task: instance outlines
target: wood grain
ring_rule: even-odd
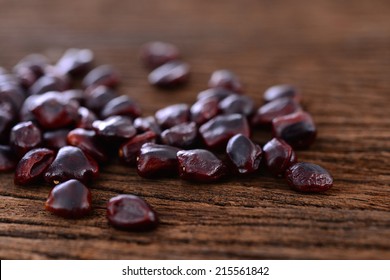
[[[70,1],[23,1],[0,0],[0,65],[9,69],[23,56],[32,52],[44,53],[54,60],[68,47],[88,47],[95,52],[99,63],[112,63],[123,75],[123,85],[119,91],[140,101],[146,116],[166,105],[179,102],[193,103],[198,91],[205,89],[210,72],[219,68],[230,68],[240,76],[250,96],[260,105],[262,93],[268,86],[279,83],[298,84],[304,95],[304,106],[313,115],[319,130],[318,140],[310,150],[297,152],[300,160],[315,162],[330,170],[335,179],[335,187],[325,194],[305,195],[291,191],[284,181],[261,174],[246,178],[233,178],[218,184],[198,185],[174,179],[147,180],[138,177],[133,169],[115,164],[103,168],[101,178],[92,185],[94,212],[88,217],[75,221],[58,218],[44,211],[43,206],[49,191],[49,186],[20,187],[13,184],[12,174],[0,174],[0,259],[390,259],[390,2],[385,0],[362,1],[302,0],[291,2],[278,0],[154,1]],[[185,88],[170,92],[159,91],[147,85],[145,69],[138,62],[138,50],[142,43],[158,39],[177,44],[192,67],[191,84]],[[109,226],[105,218],[105,205],[108,199],[119,193],[131,193],[144,197],[160,214],[161,226],[154,232],[138,233],[118,231]],[[264,132],[255,132],[255,139],[264,143],[270,136]]]

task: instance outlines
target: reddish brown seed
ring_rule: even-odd
[[[100,114],[102,118],[105,118],[116,115],[123,115],[128,116],[132,118],[136,118],[140,116],[141,114],[141,109],[139,105],[132,99],[127,96],[123,95],[115,98],[109,101],[103,108]]]
[[[234,113],[242,114],[246,116],[249,116],[253,114],[255,108],[254,107],[254,103],[253,99],[247,96],[235,94],[233,94],[225,98],[219,103],[219,107],[220,111],[224,114],[236,114]]]
[[[295,153],[291,146],[281,139],[274,138],[263,147],[264,155],[264,160],[265,164],[270,172],[275,176],[283,176],[285,172],[289,167],[297,162],[297,158]]]
[[[96,161],[91,157],[83,152],[80,148],[71,146],[65,146],[59,150],[53,162],[47,170],[44,176],[45,177],[45,181],[51,184],[56,184],[72,179],[76,179],[85,183],[86,183],[98,177],[99,173],[99,167]]]
[[[92,125],[94,130],[95,130],[97,135],[102,139],[106,141],[117,142],[122,142],[130,139],[136,135],[136,130],[134,127],[130,118],[125,116],[112,116],[104,120],[100,120],[94,121]]]
[[[73,77],[81,77],[88,73],[92,67],[94,56],[92,51],[88,49],[83,49],[69,48],[62,56],[57,63],[55,67],[61,73],[69,75]]]
[[[48,131],[44,133],[43,134],[43,146],[50,149],[57,150],[67,145],[67,136],[70,130],[68,129],[60,129],[58,130]]]
[[[90,110],[84,107],[79,107],[78,112],[78,117],[76,123],[76,127],[80,128],[89,129],[93,129],[93,127],[92,125],[95,120],[97,120],[97,116]]]
[[[63,128],[75,123],[77,119],[78,115],[78,110],[79,106],[77,102],[67,100],[63,98],[59,92],[48,92],[38,96],[32,103],[30,109],[32,113],[41,127],[45,129],[56,129]]]
[[[81,129],[83,128],[78,128],[69,132],[67,136],[67,143],[72,146],[76,146],[95,159],[98,163],[103,163],[108,161],[108,157],[107,153],[101,144],[97,139],[95,131],[91,130]]]
[[[134,126],[137,130],[139,132],[153,131],[158,137],[161,133],[161,130],[155,118],[156,117],[150,116],[147,117],[140,117],[135,119],[134,122]]]
[[[194,145],[197,139],[197,127],[195,122],[191,122],[189,123],[183,123],[172,127],[168,129],[163,131],[161,135],[161,140],[163,144],[164,144],[181,148],[188,148]]]
[[[180,149],[171,146],[154,144],[152,143],[146,143],[141,147],[139,155],[137,159],[137,170],[138,174],[142,177],[151,178],[155,178],[159,176],[171,176],[177,174],[177,161],[176,154]]]
[[[112,89],[102,85],[101,86],[93,87],[86,90],[86,96],[85,107],[86,107],[94,112],[98,114],[100,114],[100,112],[106,104],[112,100],[117,97],[117,93],[113,90]]]
[[[16,160],[15,156],[10,146],[2,145],[0,145],[0,172],[8,172],[14,170],[17,163]]]
[[[189,121],[190,113],[190,109],[188,105],[186,104],[176,104],[165,107],[159,110],[155,113],[155,117],[157,122],[161,128],[166,129],[182,123],[188,122]]]
[[[30,95],[36,95],[51,91],[57,91],[61,92],[65,90],[66,89],[68,85],[61,79],[55,76],[51,75],[44,75],[41,77],[30,87],[29,92]]]
[[[218,87],[227,89],[237,93],[242,93],[243,91],[243,87],[238,77],[232,72],[228,70],[224,69],[220,70],[217,70],[213,72],[207,85],[211,88],[216,88]]]
[[[212,88],[205,90],[198,93],[197,98],[197,100],[212,98],[217,98],[219,102],[231,95],[236,93],[227,89],[223,88]]]
[[[269,126],[276,117],[284,116],[301,110],[301,106],[294,100],[290,98],[279,98],[264,105],[259,108],[252,119],[252,124],[258,126]]]
[[[43,178],[44,173],[54,160],[55,154],[53,151],[45,148],[38,148],[30,151],[25,154],[19,162],[16,167],[14,178],[14,183],[18,185],[25,185],[34,183]]]
[[[142,46],[140,54],[141,59],[145,66],[152,70],[170,61],[176,60],[180,58],[180,53],[178,48],[172,44],[164,42],[154,41],[156,42],[150,42]]]
[[[37,122],[36,119],[36,118],[32,112],[32,108],[33,110],[37,105],[38,100],[39,102],[40,96],[38,95],[33,95],[28,97],[27,97],[23,103],[21,109],[20,107],[19,116],[19,120],[22,122],[29,121],[33,121]]]
[[[70,101],[71,100],[76,101],[80,104],[84,104],[85,103],[86,95],[83,90],[77,89],[70,89],[62,92],[62,95],[65,99]]]
[[[12,104],[13,109],[16,111],[20,110],[26,98],[25,94],[22,89],[19,85],[15,83],[10,81],[6,81],[2,82],[0,80],[0,101],[1,103],[6,102]]]
[[[118,86],[120,82],[120,77],[117,71],[112,67],[108,65],[102,65],[95,68],[88,73],[83,80],[82,84],[86,88],[93,86],[97,86],[102,85],[106,86],[110,88],[114,88]]]
[[[171,61],[164,64],[155,69],[149,74],[148,79],[149,83],[153,85],[166,88],[170,88],[179,86],[184,84],[188,82],[190,74],[190,68],[188,64],[181,61],[175,60],[177,61]]]
[[[303,149],[307,148],[312,145],[316,138],[317,131],[313,120],[309,114],[305,112],[299,112],[281,117],[274,119],[272,123],[273,129],[273,133],[274,137],[280,138],[284,140],[288,143],[294,148],[299,149]]]
[[[247,137],[241,134],[239,134],[232,137],[227,143],[226,152],[233,166],[235,171],[240,174],[247,174],[252,173],[258,170],[259,168],[262,157],[262,150],[260,146],[254,143]]]
[[[230,138],[237,134],[242,134],[248,137],[250,136],[250,129],[247,120],[243,115],[239,114],[233,114],[229,115],[225,115],[217,116],[204,124],[199,128],[199,132],[203,139],[207,147],[211,149],[225,149],[226,145]]]
[[[77,180],[71,179],[56,186],[52,189],[47,200],[45,204],[45,208],[49,211],[56,215],[61,216],[65,218],[79,218],[83,217],[88,214],[91,210],[91,194],[88,188],[83,184]]]
[[[312,163],[301,162],[293,165],[288,168],[285,175],[288,183],[291,187],[298,191],[305,192],[321,192],[325,191],[329,189],[333,186],[333,179],[329,172],[320,166]]]
[[[181,178],[186,180],[198,182],[204,182],[204,183],[216,181],[224,177],[227,173],[227,168],[225,164],[212,153],[209,151],[201,149],[193,149],[195,150],[180,151],[177,153],[177,157],[179,164],[179,174]]]
[[[117,228],[127,230],[132,230],[139,231],[150,230],[154,228],[158,225],[158,220],[157,215],[153,209],[145,201],[138,197],[134,195],[119,195],[110,199],[107,205],[107,218],[110,224]]]
[[[206,122],[211,119],[217,115],[219,111],[218,104],[219,103],[218,98],[214,97],[210,97],[208,98],[204,98],[200,99],[190,107],[191,120],[195,122],[196,124],[200,125]]]
[[[301,99],[301,95],[299,90],[295,87],[291,85],[283,84],[281,85],[277,85],[270,87],[264,92],[264,96],[263,97],[266,102],[268,102],[272,101],[276,99],[288,97],[294,99],[299,103]]]
[[[15,119],[15,115],[11,105],[8,103],[1,103],[0,106],[0,142],[8,142],[9,138],[10,131],[14,122]]]
[[[48,64],[48,60],[45,56],[38,54],[30,54],[22,59],[14,68],[13,71],[20,81],[21,85],[26,89],[30,87],[35,81],[45,73],[45,68]]]
[[[155,143],[156,139],[156,135],[153,131],[148,131],[141,134],[139,134],[134,137],[120,146],[119,151],[119,157],[122,162],[127,164],[131,166],[135,166],[137,162],[137,158],[140,152],[140,150],[143,144],[148,143]]]
[[[26,152],[39,146],[42,144],[42,134],[39,128],[32,122],[28,121],[29,122],[23,122],[16,125],[12,128],[10,135],[10,143],[15,152],[19,156],[23,156]]]

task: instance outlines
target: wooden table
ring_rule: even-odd
[[[334,188],[323,194],[301,194],[291,190],[283,180],[261,175],[244,178],[234,178],[220,184],[202,185],[187,183],[176,178],[149,180],[138,177],[134,169],[116,164],[104,167],[100,179],[92,185],[94,211],[89,217],[79,220],[64,220],[43,210],[50,186],[20,187],[14,185],[12,174],[0,174],[0,258],[5,259],[297,259],[390,259],[390,2],[386,0],[360,1],[317,0],[277,1],[242,0],[190,1],[171,0],[159,1],[46,1],[40,0],[22,1],[0,0],[0,65],[9,69],[24,55],[34,52],[44,53],[55,61],[67,47],[87,47],[95,52],[98,64],[111,64],[123,74],[123,83],[119,93],[127,94],[140,102],[146,115],[152,114],[159,108],[177,102],[193,103],[199,91],[205,89],[210,74],[214,69],[227,68],[237,73],[246,86],[247,94],[255,99],[258,106],[262,103],[262,94],[267,87],[279,83],[292,83],[302,88],[305,108],[313,115],[319,131],[318,140],[308,151],[298,151],[299,160],[314,162],[330,170],[335,179]],[[175,91],[160,91],[147,84],[147,73],[138,60],[138,53],[141,43],[159,39],[177,44],[192,67],[191,83],[186,87]],[[160,213],[161,225],[155,232],[135,233],[116,230],[108,225],[105,216],[105,205],[108,199],[120,193],[132,193],[143,197]],[[256,140],[263,142],[271,137],[266,133],[255,133]]]

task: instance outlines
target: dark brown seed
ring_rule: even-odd
[[[140,54],[141,59],[146,67],[152,70],[170,61],[176,60],[180,58],[180,53],[178,48],[172,44],[164,42],[154,41],[156,42],[150,42],[142,46]]]
[[[83,128],[78,128],[69,132],[67,136],[67,141],[69,145],[78,147],[79,148],[92,157],[99,163],[104,163],[108,161],[108,157],[107,153],[103,147],[99,142],[96,136],[95,131],[91,130],[81,129]]]
[[[220,70],[217,70],[213,72],[207,85],[211,88],[224,88],[232,91],[238,93],[242,93],[243,91],[243,87],[240,81],[236,75],[232,72],[228,70],[224,69]]]
[[[225,98],[219,103],[219,107],[220,111],[224,114],[236,114],[234,113],[242,114],[246,116],[249,116],[253,114],[255,108],[254,107],[254,103],[253,99],[247,96],[235,94],[233,94]]]
[[[70,101],[71,100],[76,101],[80,104],[84,104],[85,102],[86,96],[83,90],[77,89],[70,89],[62,92],[62,95],[65,99]]]
[[[285,171],[292,165],[297,162],[297,158],[294,151],[291,146],[281,139],[274,138],[263,147],[264,154],[265,164],[270,172],[275,176],[284,176]]]
[[[30,121],[26,122],[23,122],[16,125],[12,128],[10,135],[10,144],[13,149],[18,156],[23,156],[26,152],[39,146],[42,144],[42,134],[39,128],[35,124]]]
[[[77,119],[78,115],[78,110],[79,106],[77,102],[67,100],[62,97],[61,93],[57,92],[48,92],[38,96],[32,103],[30,110],[41,127],[45,129],[56,129],[63,128],[75,123]]]
[[[312,145],[316,138],[317,131],[313,120],[309,114],[305,112],[299,112],[281,117],[274,119],[272,123],[273,129],[273,133],[274,137],[280,138],[284,140],[294,148],[299,149],[305,149]]]
[[[150,143],[145,143],[141,148],[139,155],[137,159],[137,170],[138,174],[142,177],[151,178],[155,178],[159,176],[169,176],[176,175],[178,166],[177,162],[176,153],[180,150],[177,148],[165,145],[161,145]]]
[[[149,83],[153,85],[166,88],[170,88],[180,86],[188,82],[190,74],[190,68],[188,64],[181,61],[175,60],[177,61],[171,61],[164,64],[155,69],[149,74],[148,79]]]
[[[197,128],[196,123],[193,122],[189,123],[183,123],[172,127],[168,129],[163,131],[161,135],[161,140],[164,144],[181,148],[188,148],[194,145],[197,139]]]
[[[320,166],[312,163],[302,162],[293,165],[288,168],[286,172],[286,177],[287,181],[291,187],[298,191],[305,192],[321,192],[325,191],[329,189],[333,186],[333,179],[329,172]]]
[[[60,92],[64,91],[67,87],[68,85],[64,83],[65,82],[61,79],[55,76],[51,75],[44,75],[41,77],[30,87],[29,92],[30,95],[36,95],[45,93],[51,91],[56,91]]]
[[[72,179],[57,185],[51,191],[47,200],[45,204],[45,208],[49,211],[56,215],[61,216],[65,218],[80,218],[88,214],[91,210],[91,194],[88,188],[83,184],[77,180]]]
[[[92,127],[93,122],[97,120],[97,116],[90,110],[84,107],[79,107],[78,112],[78,118],[76,123],[76,127],[80,128],[89,129],[93,129],[93,125]]]
[[[86,99],[85,106],[89,109],[98,114],[100,114],[100,112],[106,104],[112,100],[117,97],[117,93],[113,90],[107,87],[102,85],[102,86],[93,87],[86,90]]]
[[[104,120],[100,120],[94,121],[92,125],[98,136],[105,141],[109,141],[117,143],[122,143],[125,141],[130,139],[136,135],[136,130],[134,127],[130,118],[125,116],[112,116]]]
[[[282,85],[276,85],[269,88],[264,92],[264,96],[263,97],[266,102],[268,102],[272,101],[276,99],[288,97],[294,99],[298,102],[300,102],[301,98],[301,94],[297,88],[291,85],[284,84]]]
[[[179,164],[179,173],[181,178],[186,180],[198,182],[204,182],[204,183],[216,181],[224,177],[227,173],[227,168],[225,164],[212,153],[209,151],[201,149],[196,149],[194,150],[180,151],[177,153],[177,157]]]
[[[99,167],[96,161],[91,157],[85,154],[80,148],[71,146],[65,146],[59,150],[55,159],[46,172],[44,176],[46,181],[51,184],[56,184],[72,179],[76,179],[85,183],[86,183],[98,177],[99,173]]]
[[[40,98],[41,97],[37,95],[33,95],[26,98],[19,112],[19,120],[22,122],[29,121],[33,121],[37,122],[36,119],[36,118],[32,112],[32,110],[36,107],[38,102]]]
[[[264,105],[259,108],[255,114],[252,120],[252,124],[258,126],[270,126],[275,118],[293,113],[302,110],[301,106],[294,100],[290,98],[279,98]]]
[[[140,152],[140,150],[143,144],[148,143],[155,143],[156,139],[156,135],[153,131],[148,131],[141,134],[139,134],[134,137],[127,142],[121,145],[119,149],[119,157],[122,162],[127,164],[131,166],[136,166],[137,160],[137,158]]]
[[[232,137],[227,144],[226,152],[230,161],[234,167],[235,171],[240,174],[247,174],[252,173],[258,170],[261,162],[262,156],[262,150],[260,146],[254,143],[247,137],[241,134],[239,134]]]
[[[57,150],[67,145],[67,136],[70,130],[68,129],[60,129],[58,130],[48,131],[44,133],[43,134],[43,146],[50,149]]]
[[[236,93],[227,89],[223,88],[212,88],[199,92],[199,94],[197,96],[197,100],[213,98],[217,98],[219,102],[231,95]]]
[[[48,64],[48,60],[45,56],[38,54],[30,54],[22,59],[21,61],[17,63],[13,70],[16,75],[20,81],[21,85],[26,89],[30,87],[35,81],[45,73],[45,69]]]
[[[107,205],[107,218],[110,224],[120,229],[129,230],[142,231],[146,230],[150,230],[154,228],[158,225],[158,220],[157,215],[151,207],[145,201],[138,197],[134,195],[119,195],[110,199]]]
[[[14,183],[18,185],[25,185],[34,183],[43,178],[44,173],[54,160],[55,154],[53,151],[45,148],[38,148],[30,151],[25,154],[19,162],[16,167],[14,178]]]
[[[0,82],[0,101],[1,103],[6,102],[12,104],[13,109],[16,111],[20,110],[26,98],[25,94],[20,86],[14,83],[10,82]]]
[[[195,122],[196,124],[200,125],[206,122],[211,119],[217,115],[219,111],[218,104],[219,103],[218,98],[214,97],[210,97],[208,98],[204,98],[200,99],[195,103],[191,106],[190,110],[191,116],[191,120]]]
[[[93,87],[97,86],[102,85],[106,86],[110,88],[114,88],[118,86],[120,82],[120,78],[118,72],[112,67],[108,65],[102,65],[95,68],[88,73],[83,80],[82,84],[86,88],[93,86]]]
[[[2,145],[0,145],[0,172],[8,172],[14,170],[17,163],[16,160],[16,158],[10,146]]]
[[[92,51],[88,49],[78,49],[72,48],[67,50],[59,60],[56,65],[56,69],[61,73],[69,75],[73,77],[81,77],[88,73],[92,67],[94,56]]]
[[[186,104],[176,104],[165,107],[159,110],[155,113],[155,117],[157,122],[161,128],[166,129],[182,123],[188,122],[189,121],[190,113],[190,109],[188,105]]]
[[[8,106],[7,103],[1,103],[0,106],[0,142],[2,142],[7,143],[9,139],[10,131],[14,122],[15,122],[15,116],[12,107]]]
[[[226,145],[230,138],[237,134],[242,134],[248,137],[250,136],[250,131],[249,126],[247,120],[243,115],[239,114],[232,114],[230,115],[225,115],[217,116],[204,124],[199,128],[199,132],[203,139],[207,147],[211,149],[225,149]]]
[[[146,117],[140,117],[135,119],[134,122],[134,126],[137,130],[137,131],[143,133],[141,132],[153,131],[158,137],[161,133],[161,130],[155,118],[156,117],[150,116]]]
[[[105,105],[100,114],[102,118],[105,118],[116,115],[123,115],[128,116],[132,118],[136,118],[140,116],[141,114],[141,109],[139,105],[133,100],[130,97],[123,95],[115,98],[111,100]]]

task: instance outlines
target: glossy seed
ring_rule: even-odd
[[[225,115],[217,116],[204,124],[199,128],[199,132],[202,137],[204,142],[208,148],[213,149],[225,149],[226,145],[230,138],[237,134],[242,134],[248,137],[250,136],[250,131],[248,123],[246,118],[240,114],[232,114],[230,115]]]
[[[103,163],[108,161],[108,157],[107,153],[101,144],[97,139],[95,131],[91,130],[81,129],[83,128],[78,128],[69,132],[67,136],[67,143],[72,146],[76,146],[95,159],[98,163]]]
[[[2,145],[0,145],[0,172],[8,172],[14,170],[17,163],[16,158],[10,146]]]
[[[44,173],[54,160],[55,154],[53,151],[45,148],[38,148],[30,151],[25,154],[19,162],[16,167],[14,178],[14,183],[18,185],[25,185],[34,183],[38,181],[43,178]]]
[[[150,42],[142,46],[140,55],[141,59],[146,67],[150,69],[154,69],[166,63],[180,58],[180,53],[178,48],[172,44],[158,41],[153,41],[155,42]]]
[[[294,148],[299,149],[305,149],[311,146],[314,142],[316,138],[317,131],[314,122],[312,118],[309,113],[303,112],[299,112],[277,118],[272,121],[273,133],[274,137],[280,138],[284,140]]]
[[[198,100],[213,98],[217,98],[218,102],[222,101],[222,100],[231,95],[236,93],[227,89],[223,88],[211,88],[206,90],[205,90],[198,93],[197,97],[197,101]]]
[[[136,118],[140,116],[141,114],[141,109],[139,105],[132,99],[127,96],[123,95],[115,98],[109,101],[103,108],[100,114],[102,118],[105,118],[116,115],[123,115],[128,116],[132,118]]]
[[[155,113],[155,117],[157,122],[161,128],[166,129],[182,123],[188,122],[189,121],[190,113],[190,109],[188,105],[186,104],[176,104],[165,107],[159,110]]]
[[[137,131],[142,133],[143,132],[151,131],[155,133],[158,137],[161,133],[161,130],[155,118],[156,117],[150,116],[146,117],[140,117],[135,119],[134,122],[134,126],[137,130]]]
[[[243,87],[238,77],[232,72],[228,70],[224,69],[220,70],[217,70],[213,72],[207,85],[211,88],[216,88],[218,87],[227,89],[237,93],[239,93],[243,92]]]
[[[275,118],[293,113],[302,110],[301,106],[294,100],[290,98],[279,98],[267,103],[259,108],[256,112],[252,120],[252,124],[258,126],[270,126]]]
[[[234,136],[228,141],[226,149],[227,154],[229,159],[233,166],[235,171],[240,174],[247,174],[252,173],[258,170],[259,168],[262,157],[262,150],[260,146],[252,142],[248,137],[240,134]]]
[[[45,68],[48,64],[48,60],[45,56],[38,54],[30,54],[22,59],[21,61],[17,63],[13,70],[13,71],[20,81],[21,85],[27,89],[40,77],[45,73]]]
[[[84,78],[82,83],[85,88],[91,87],[95,87],[101,85],[111,88],[114,88],[118,86],[120,82],[120,77],[118,73],[112,66],[108,65],[101,65],[91,70]]]
[[[235,94],[233,94],[225,98],[219,103],[219,107],[220,111],[224,114],[234,114],[236,113],[248,116],[252,115],[254,111],[254,103],[253,99],[247,96]]]
[[[275,176],[284,176],[285,171],[292,165],[297,162],[297,158],[295,153],[292,147],[284,141],[280,139],[274,138],[265,144],[263,148],[264,154],[264,160],[265,164],[270,172]]]
[[[172,127],[168,129],[163,131],[161,135],[161,140],[163,144],[164,144],[181,148],[188,148],[194,145],[197,139],[197,133],[198,135],[196,123],[191,122],[189,123],[183,123]]]
[[[98,177],[99,173],[99,167],[96,161],[91,157],[83,152],[80,148],[76,147],[69,146],[65,146],[59,150],[53,162],[47,170],[44,176],[45,177],[45,181],[51,184],[56,184],[72,179],[76,179],[82,182],[86,183]]]
[[[79,218],[83,217],[88,214],[91,210],[91,194],[88,188],[83,184],[80,181],[72,179],[57,185],[51,191],[45,205],[46,210],[56,215],[61,216],[65,218]]]
[[[97,120],[97,116],[90,110],[84,107],[79,107],[78,112],[78,117],[76,123],[76,127],[79,128],[89,129],[93,129],[93,127],[92,125],[95,120]]]
[[[151,85],[167,88],[176,87],[184,84],[188,82],[190,74],[190,68],[188,64],[181,61],[175,60],[177,61],[171,61],[164,64],[158,67],[151,72],[148,77],[148,80]]]
[[[16,154],[21,157],[27,152],[32,149],[36,148],[42,144],[42,134],[40,130],[33,122],[29,121],[27,122],[23,122],[16,125],[12,128],[10,135],[10,143]]]
[[[142,231],[146,230],[150,230],[154,228],[158,225],[158,220],[157,215],[151,207],[142,199],[137,196],[133,195],[119,195],[110,199],[107,205],[107,218],[110,224],[120,229],[129,230]]]
[[[219,112],[218,103],[219,103],[218,98],[214,97],[210,97],[208,98],[204,98],[200,99],[190,107],[191,120],[197,124],[200,125],[206,122],[216,116]]]
[[[101,86],[93,87],[86,90],[86,96],[85,107],[86,107],[96,113],[99,114],[106,104],[112,100],[117,97],[117,93],[112,89],[106,86],[102,85]]]
[[[210,182],[214,182],[224,177],[227,173],[227,168],[225,164],[212,153],[209,151],[201,149],[193,149],[195,150],[180,151],[177,153],[177,157],[179,165],[179,174],[181,178],[187,180],[197,182],[202,182],[206,183]]]
[[[88,49],[83,49],[69,48],[58,61],[56,65],[56,69],[61,73],[69,75],[73,77],[81,77],[88,73],[91,70],[94,58],[93,52]]]
[[[138,174],[142,177],[151,178],[171,176],[177,174],[177,167],[178,165],[176,155],[179,150],[178,148],[173,147],[166,145],[161,145],[150,143],[146,143],[141,147],[139,155],[137,159],[137,170]]]
[[[320,166],[312,163],[302,162],[293,165],[288,168],[285,175],[288,183],[291,187],[298,191],[305,192],[322,192],[327,190],[333,186],[333,179],[329,172]]]
[[[98,136],[102,139],[106,141],[111,141],[111,143],[122,143],[122,142],[130,139],[136,135],[136,130],[134,127],[130,118],[125,116],[112,116],[104,120],[97,120],[93,122],[92,126]]]
[[[131,166],[135,166],[137,162],[137,158],[140,152],[140,150],[143,144],[148,143],[155,143],[156,141],[156,134],[152,131],[147,131],[145,132],[137,135],[131,139],[120,146],[119,151],[119,157],[122,162],[127,164]]]
[[[263,98],[267,103],[276,99],[288,97],[288,98],[295,99],[298,103],[301,99],[301,95],[299,90],[295,87],[291,85],[283,84],[281,85],[277,85],[270,87],[264,92]]]
[[[30,87],[29,92],[30,95],[37,95],[42,94],[46,92],[53,91],[57,91],[61,92],[65,90],[68,86],[63,80],[55,76],[51,75],[44,75],[41,77]]]
[[[49,131],[43,133],[43,146],[50,149],[57,150],[67,145],[67,136],[70,130],[68,129],[61,129],[57,130]]]

